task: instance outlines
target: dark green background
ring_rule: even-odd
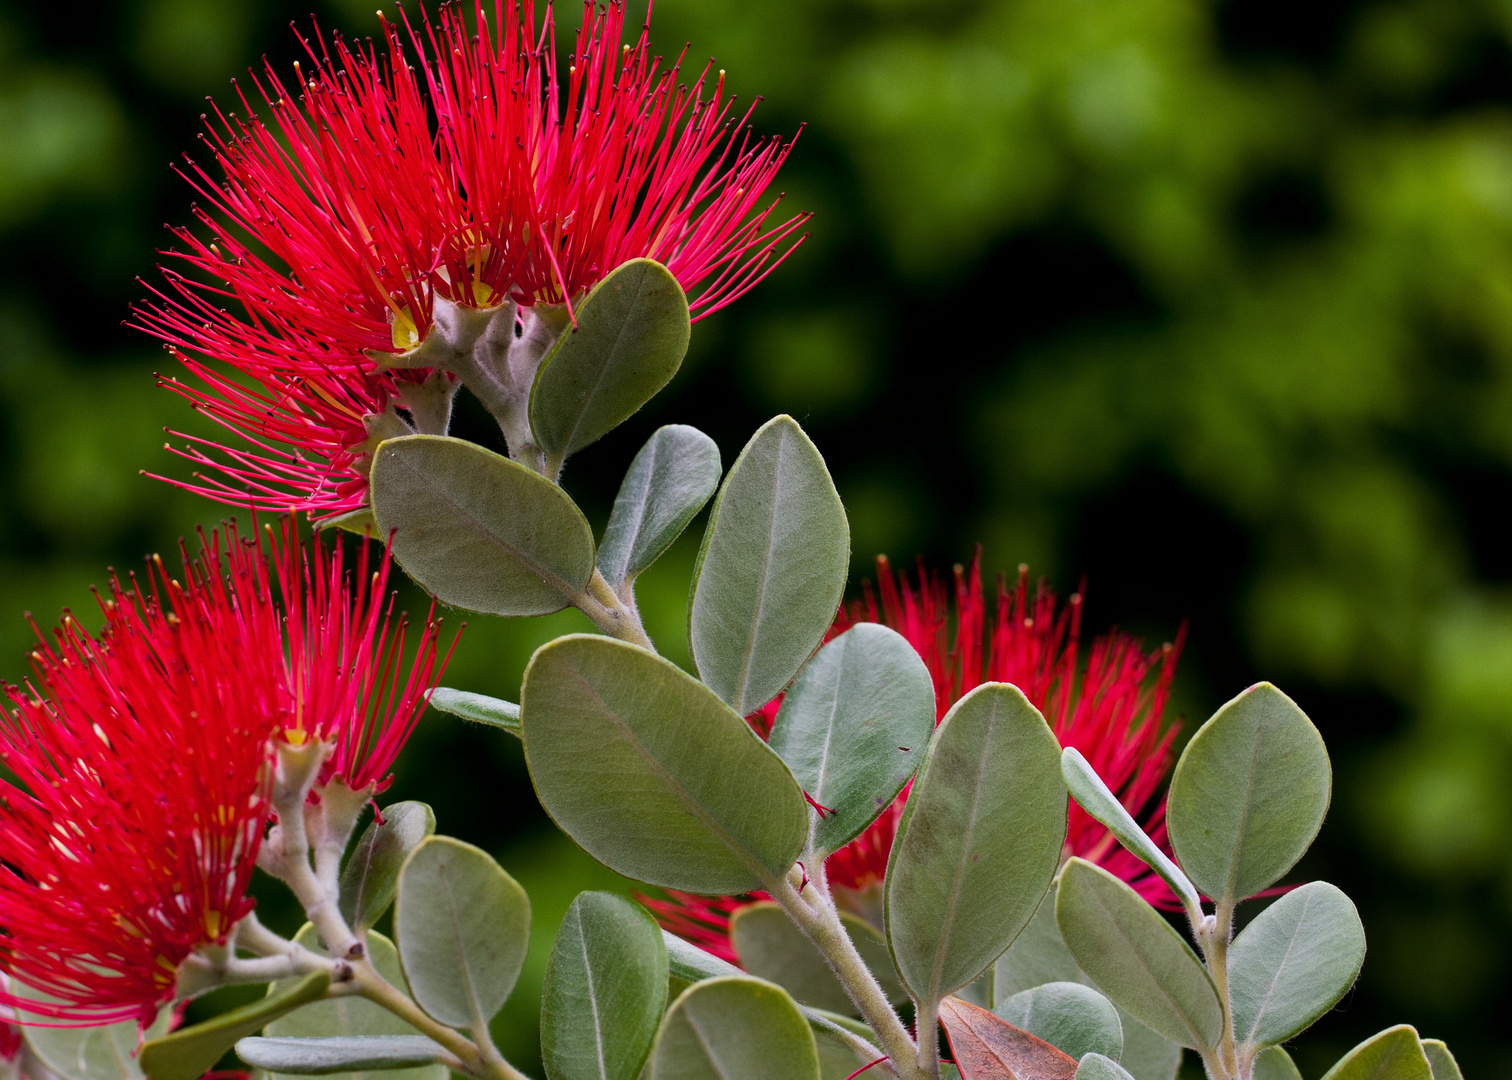
[[[1176,704],[1194,722],[1258,676],[1274,679],[1308,709],[1334,750],[1338,788],[1322,840],[1299,873],[1339,882],[1359,901],[1371,945],[1360,987],[1296,1051],[1309,1079],[1362,1034],[1403,1019],[1451,1042],[1472,1077],[1512,1076],[1505,1022],[1512,903],[1512,251],[1512,4],[1505,0],[1225,0],[660,0],[653,37],[667,53],[716,54],[738,94],[765,93],[758,131],[807,129],[781,181],[794,208],[815,210],[810,243],[754,295],[697,327],[685,371],[645,413],[571,463],[564,481],[600,523],[627,457],[656,424],[677,419],[708,429],[730,459],[755,425],[779,409],[797,415],[829,458],[851,514],[858,581],[876,551],[945,568],[981,542],[989,570],[1025,562],[1063,590],[1089,575],[1088,619],[1162,639],[1192,619]],[[87,6],[0,3],[0,633],[0,675],[19,678],[29,637],[21,612],[89,608],[88,583],[218,516],[216,508],[136,474],[183,469],[161,449],[163,426],[191,426],[189,411],[150,377],[168,359],[122,323],[189,193],[165,165],[193,142],[203,100],[264,53],[282,67],[300,55],[288,20],[308,28],[307,4],[250,0],[151,0]],[[537,898],[537,941],[524,987],[499,1024],[505,1044],[530,1063],[534,994],[555,921],[576,889],[608,880],[550,828],[534,802],[516,744],[435,715],[424,720],[392,793],[433,801],[443,829],[491,847]],[[511,697],[533,645],[580,622],[564,616],[514,625],[474,618],[447,682]],[[651,631],[679,657],[691,545],[685,542],[649,576],[643,591]],[[376,27],[371,0],[324,0],[320,24],[362,35]],[[489,437],[476,411],[461,417],[465,433]]]

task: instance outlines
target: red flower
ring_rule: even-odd
[[[954,636],[950,635],[950,591],[943,579],[920,568],[917,587],[895,577],[887,558],[878,558],[878,589],[866,583],[863,599],[842,610],[829,636],[833,637],[858,622],[881,622],[902,634],[920,654],[933,677],[940,718],[963,695],[986,680],[1016,684],[1043,713],[1062,745],[1077,747],[1161,848],[1167,850],[1164,798],[1156,796],[1173,763],[1171,746],[1178,729],[1161,722],[1184,631],[1175,642],[1146,655],[1137,639],[1115,631],[1094,641],[1083,669],[1080,646],[1081,594],[1073,594],[1063,606],[1043,584],[1031,597],[1024,567],[1013,592],[999,582],[995,617],[989,625],[978,556],[968,573],[958,566],[954,578]],[[825,860],[830,885],[852,895],[853,906],[868,908],[866,893],[877,897],[907,793],[907,789],[860,837]],[[1103,864],[1157,906],[1175,909],[1179,904],[1163,881],[1119,845],[1109,832],[1072,801],[1065,852]],[[673,896],[669,902],[649,901],[666,928],[733,962],[737,960],[728,935],[730,915],[748,898]],[[776,700],[748,719],[765,738],[779,704]]]

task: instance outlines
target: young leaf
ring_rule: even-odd
[[[642,906],[606,892],[583,892],[573,901],[562,923],[546,967],[540,1014],[542,1056],[548,1080],[635,1080],[646,1060],[666,1005],[669,966],[660,928]]]
[[[1064,944],[1055,921],[1055,899],[1053,885],[1030,921],[1008,949],[995,961],[993,972],[993,1009],[1017,993],[1051,982],[1079,982],[1083,976]]]
[[[802,670],[785,696],[767,742],[791,768],[799,785],[827,811],[814,813],[809,851],[820,859],[848,844],[889,806],[913,774],[933,731],[936,714],[933,680],[916,650],[897,632],[875,623],[860,623],[826,644]]]
[[[504,616],[545,615],[564,609],[588,584],[595,564],[592,533],[580,510],[560,487],[524,466],[467,441],[443,436],[416,435],[391,439],[379,445],[372,469],[371,498],[382,537],[393,533],[393,555],[410,576],[442,602],[465,609]]]
[[[433,1019],[465,1030],[486,1024],[505,1003],[520,973],[529,943],[530,904],[524,890],[485,851],[449,837],[433,836],[421,842],[408,856],[400,872],[393,925],[402,963],[414,999]]]
[[[529,401],[530,425],[538,444],[549,455],[562,459],[601,438],[635,413],[675,376],[691,338],[688,305],[682,289],[667,268],[649,259],[638,258],[619,265],[592,290],[576,311],[577,325],[568,327],[537,370]]]
[[[1076,1080],[1134,1080],[1134,1077],[1115,1060],[1101,1053],[1089,1052],[1080,1059],[1076,1074]]]
[[[1247,898],[1271,885],[1296,863],[1318,833],[1330,800],[1331,772],[1327,753],[1318,731],[1291,699],[1269,683],[1258,683],[1223,706],[1192,737],[1173,772],[1167,804],[1167,819],[1171,844],[1188,877],[1208,897],[1229,902]]]
[[[1443,1040],[1425,1039],[1421,1043],[1432,1072],[1432,1080],[1463,1080],[1463,1076],[1454,1057]]]
[[[668,425],[657,430],[634,458],[621,485],[596,558],[597,567],[610,586],[617,590],[637,577],[669,548],[718,488],[722,465],[718,448],[710,437],[687,425]]]
[[[429,806],[416,800],[392,804],[382,811],[383,823],[373,821],[364,831],[341,874],[339,890],[341,913],[350,926],[359,933],[375,924],[393,902],[402,865],[411,851],[435,831],[435,814]]]
[[[1322,1080],[1433,1080],[1431,1068],[1415,1029],[1407,1025],[1399,1025],[1382,1031],[1356,1046],[1323,1075]]]
[[[1017,1080],[1021,1077],[1031,1077],[1035,1080],[1074,1080],[1077,1061],[1040,1039],[1010,1024],[988,1011],[955,998],[947,997],[940,1004],[940,1019],[962,1080]]]
[[[845,512],[820,453],[795,421],[783,414],[759,428],[727,474],[714,505],[695,567],[689,611],[690,645],[701,680],[741,716],[754,712],[782,690],[816,649],[832,623],[843,592],[850,555],[849,530]]]
[[[556,824],[594,857],[625,876],[663,887],[712,894],[738,894],[766,887],[772,877],[786,873],[801,853],[808,829],[808,806],[787,768],[736,713],[673,663],[631,645],[596,635],[568,635],[537,649],[525,673],[522,692],[522,724],[526,759],[539,799]]]
[[[1123,1034],[1118,1012],[1111,1002],[1096,991],[1077,982],[1050,982],[1015,994],[993,1010],[995,1015],[1052,1045],[1074,1059],[1080,1060],[1085,1054],[1096,1053],[1118,1062],[1123,1053]]]
[[[1201,903],[1197,891],[1188,878],[1145,833],[1125,807],[1096,773],[1080,752],[1073,747],[1067,747],[1062,754],[1062,775],[1069,792],[1086,812],[1109,829],[1125,848],[1152,868],[1167,883],[1189,911],[1200,911]]]
[[[221,1014],[209,1020],[145,1042],[141,1048],[139,1058],[141,1068],[151,1080],[197,1080],[242,1038],[255,1033],[269,1023],[302,1006],[321,999],[330,985],[330,975],[325,972],[314,972],[305,976],[281,994],[267,997]]]
[[[787,993],[773,984],[747,977],[714,978],[687,988],[668,1011],[658,1033],[650,1064],[650,1080],[819,1080],[819,1064],[815,1040],[807,1021]]]
[[[1065,836],[1067,797],[1059,772],[1059,746],[1044,719],[1016,686],[988,682],[960,699],[938,726],[901,818],[884,879],[886,931],[899,974],[918,1001],[935,1002],[973,979],[1009,946],[1032,917],[1057,869]]]
[[[1284,895],[1253,920],[1231,944],[1228,959],[1229,984],[1235,1042],[1259,1046],[1279,1044],[1302,1032],[1345,995],[1359,973],[1366,951],[1365,934],[1354,905],[1342,891],[1325,882],[1315,881]]]
[[[822,955],[777,905],[766,901],[741,906],[731,918],[730,937],[745,971],[784,987],[801,1004],[845,1015],[855,1014],[855,1007]],[[858,951],[894,1004],[901,1004],[907,997],[894,972],[885,941],[869,925],[847,912],[840,917]]]
[[[420,1034],[412,1026],[388,1010],[356,995],[346,995],[309,1004],[267,1024],[262,1034],[270,1037],[292,1039],[327,1037],[414,1036]],[[365,939],[368,959],[384,978],[406,995],[408,991],[396,948],[390,940],[375,931],[369,931]],[[417,1068],[386,1072],[384,1080],[447,1080],[448,1069],[441,1065],[427,1065]],[[318,934],[308,922],[296,935],[296,941],[317,952],[321,951]],[[269,997],[283,992],[297,980],[290,979],[269,986]],[[343,1080],[373,1080],[361,1072],[347,1072]]]
[[[429,694],[429,704],[439,710],[460,718],[498,728],[516,737],[520,736],[520,708],[517,704],[480,694],[438,686]]]
[[[1152,1030],[1182,1045],[1201,1049],[1216,1045],[1223,1029],[1223,1010],[1206,969],[1179,934],[1129,886],[1098,866],[1073,857],[1062,871],[1056,901],[1057,921],[1063,940],[1078,965],[1108,997]]]
[[[417,1035],[384,1035],[380,1036],[344,1036],[305,1038],[287,1037],[245,1037],[235,1044],[236,1054],[252,1067],[288,1075],[327,1075],[335,1073],[360,1073],[372,1070],[405,1070],[445,1060],[447,1051],[431,1039]]]
[[[667,952],[670,977],[690,984],[713,978],[746,975],[743,970],[663,929],[662,938]]]
[[[1273,1046],[1260,1051],[1254,1058],[1252,1069],[1252,1080],[1302,1080],[1299,1070],[1287,1052],[1281,1046]]]

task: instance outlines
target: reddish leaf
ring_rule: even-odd
[[[940,1014],[955,1062],[963,1080],[1073,1080],[1077,1067],[1076,1060],[1047,1043],[999,1018],[990,1012],[952,996],[941,1001]]]

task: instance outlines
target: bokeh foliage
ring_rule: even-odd
[[[1318,1066],[1391,1017],[1449,1039],[1470,1071],[1512,1075],[1512,1051],[1493,1034],[1510,996],[1505,960],[1512,920],[1512,414],[1512,8],[1500,0],[1353,0],[1320,5],[1204,0],[659,0],[654,38],[691,73],[713,52],[739,94],[763,93],[758,131],[806,129],[782,182],[794,208],[816,210],[811,241],[753,296],[697,327],[685,371],[644,414],[577,458],[564,481],[603,522],[621,468],[656,423],[691,421],[717,437],[728,462],[756,425],[779,409],[798,415],[830,460],[851,514],[858,578],[876,551],[946,567],[981,541],[989,570],[1025,562],[1065,590],[1088,574],[1093,627],[1117,621],[1159,640],[1192,619],[1177,699],[1197,718],[1259,675],[1283,684],[1320,723],[1340,771],[1338,808],[1302,874],[1335,879],[1359,899],[1371,945],[1360,990],[1313,1037]],[[165,238],[160,222],[185,220],[189,192],[163,165],[193,144],[205,93],[230,103],[228,78],[265,54],[281,67],[298,58],[309,5],[278,0],[124,0],[95,9],[5,1],[0,6],[0,440],[0,675],[20,678],[30,634],[20,613],[90,608],[87,584],[219,516],[217,509],[136,474],[185,470],[160,449],[162,427],[195,428],[186,406],[151,382],[167,358],[122,324]],[[513,746],[436,716],[424,722],[393,795],[433,800],[445,830],[497,850],[537,899],[537,940],[525,978],[538,980],[554,924],[577,888],[614,884],[546,827]],[[474,619],[447,682],[512,698],[532,647],[584,622],[568,614],[517,625]],[[687,542],[642,581],[649,630],[682,662]],[[322,27],[371,33],[371,3],[331,0],[315,7]],[[517,1053],[535,1037],[514,1003],[502,1022]],[[463,412],[468,435],[487,436],[482,414]]]

